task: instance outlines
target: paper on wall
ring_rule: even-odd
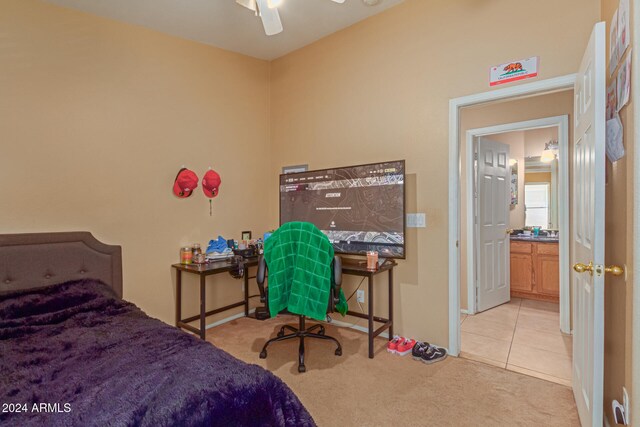
[[[623,55],[630,43],[629,39],[630,35],[630,17],[629,19],[630,11],[629,0],[619,0],[618,17],[618,43],[617,47],[618,51],[618,59],[622,58]]]
[[[613,162],[617,161],[625,155],[625,151],[623,143],[623,126],[618,114],[614,117],[606,122],[606,154],[610,161]]]
[[[618,42],[619,38],[618,33],[618,10],[616,10],[613,15],[611,22],[610,28],[609,47],[609,75],[612,76],[617,66],[619,59],[618,47],[619,43]]]
[[[617,77],[617,99],[618,97],[617,111],[619,111],[628,103],[630,94],[630,88],[631,80],[630,82],[631,72],[631,61],[632,51],[630,50],[624,62],[620,67]]]
[[[606,120],[612,119],[614,115],[617,110],[617,92],[616,83],[617,79],[612,79],[610,84],[607,88],[607,93],[606,116]]]

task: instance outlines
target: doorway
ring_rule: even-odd
[[[465,199],[461,197],[461,184],[467,180],[462,176],[468,167],[465,161],[461,159],[461,148],[465,140],[461,140],[461,112],[462,108],[481,106],[496,102],[508,101],[561,91],[572,90],[576,83],[576,74],[568,75],[496,90],[450,100],[449,113],[449,191],[448,210],[453,213],[452,218],[448,223],[449,245],[448,249],[450,262],[448,266],[449,286],[449,351],[451,355],[458,356],[460,351],[460,319],[461,299],[467,300],[467,292],[460,293],[460,287],[463,282],[466,287],[466,277],[462,277],[461,253],[465,252],[464,248],[466,227],[460,227],[461,205],[465,203]]]
[[[463,129],[467,129],[465,143],[460,150],[468,173],[461,189],[463,201],[461,227],[466,229],[466,244],[462,254],[466,259],[462,267],[467,286],[460,291],[467,293],[466,304],[461,306],[461,357],[467,358],[565,385],[571,386],[572,338],[559,330],[570,332],[568,245],[569,202],[568,197],[568,116],[564,115],[472,129],[464,126],[480,115],[490,122],[506,109],[517,108],[525,110],[532,98],[520,101],[475,109],[467,116],[462,112]],[[539,105],[562,104],[555,111],[572,111],[573,93],[569,90],[566,94],[540,95]],[[493,153],[507,153],[509,165],[496,173],[495,168],[500,162],[493,162]],[[539,107],[531,107],[533,115],[538,114]]]
[[[465,174],[465,184],[461,190],[464,202],[461,208],[461,217],[464,222],[461,226],[466,232],[462,249],[466,258],[462,273],[461,292],[466,290],[466,307],[461,305],[464,314],[473,314],[489,307],[478,307],[478,285],[482,281],[478,272],[482,270],[478,216],[488,209],[479,209],[482,195],[477,183],[478,161],[478,138],[492,139],[510,146],[510,173],[507,230],[511,231],[512,239],[525,243],[505,245],[509,253],[511,247],[524,255],[519,258],[526,262],[532,263],[531,268],[535,270],[533,263],[539,261],[533,244],[534,227],[540,227],[542,236],[535,242],[558,242],[558,247],[539,247],[548,255],[558,255],[557,264],[540,266],[543,270],[558,267],[557,295],[554,288],[545,289],[542,272],[537,275],[540,283],[536,283],[536,273],[510,278],[511,261],[504,264],[509,285],[521,288],[512,290],[506,295],[559,302],[559,329],[566,334],[571,334],[570,315],[570,293],[569,240],[569,228],[569,116],[563,115],[466,130],[466,142],[461,155],[465,160],[465,170],[474,172]],[[544,193],[547,203],[543,206],[541,197],[536,198],[537,193]],[[548,98],[546,102],[556,102],[563,99],[556,96]],[[541,156],[549,154],[553,157],[550,161],[542,161]],[[573,98],[572,91],[566,91],[565,101]],[[524,256],[527,252],[531,255],[527,261]],[[529,98],[517,105],[525,105]],[[509,302],[506,297],[501,303]]]

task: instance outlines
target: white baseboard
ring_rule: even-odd
[[[244,311],[240,313],[236,314],[220,320],[205,326],[205,329],[210,329],[232,321],[245,316]],[[253,308],[249,310],[250,314],[254,312],[255,312],[255,308]]]
[[[366,333],[368,333],[368,328],[359,325],[355,325],[351,323],[342,321],[336,320],[332,318],[330,324],[335,325],[341,327],[345,327],[360,331]],[[382,332],[379,336],[389,339],[389,335],[388,332]]]

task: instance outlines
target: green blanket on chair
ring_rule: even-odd
[[[331,287],[333,284],[332,263],[334,256],[334,250],[327,237],[311,223],[303,222],[290,222],[284,224],[269,237],[264,243],[264,257],[269,271],[268,278],[269,293],[268,297],[269,311],[274,314],[286,309],[292,313],[304,315],[317,320],[325,320]],[[340,290],[340,301],[335,307],[342,315],[346,314],[347,305],[344,293]]]

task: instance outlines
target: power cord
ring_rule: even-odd
[[[363,277],[357,287],[353,292],[347,299],[346,301],[349,302],[357,292],[360,288],[366,277]],[[358,318],[358,320],[354,323],[346,327],[348,327],[353,328],[359,324],[361,320],[364,320],[362,318]],[[364,309],[360,302],[356,301],[360,309],[361,313],[364,313]],[[331,322],[331,318],[328,316],[328,321]]]
[[[360,288],[366,277],[363,277],[361,281],[358,285],[357,287],[351,295],[347,298],[347,302],[351,300],[351,299],[357,292]],[[359,301],[358,304],[360,304]]]

